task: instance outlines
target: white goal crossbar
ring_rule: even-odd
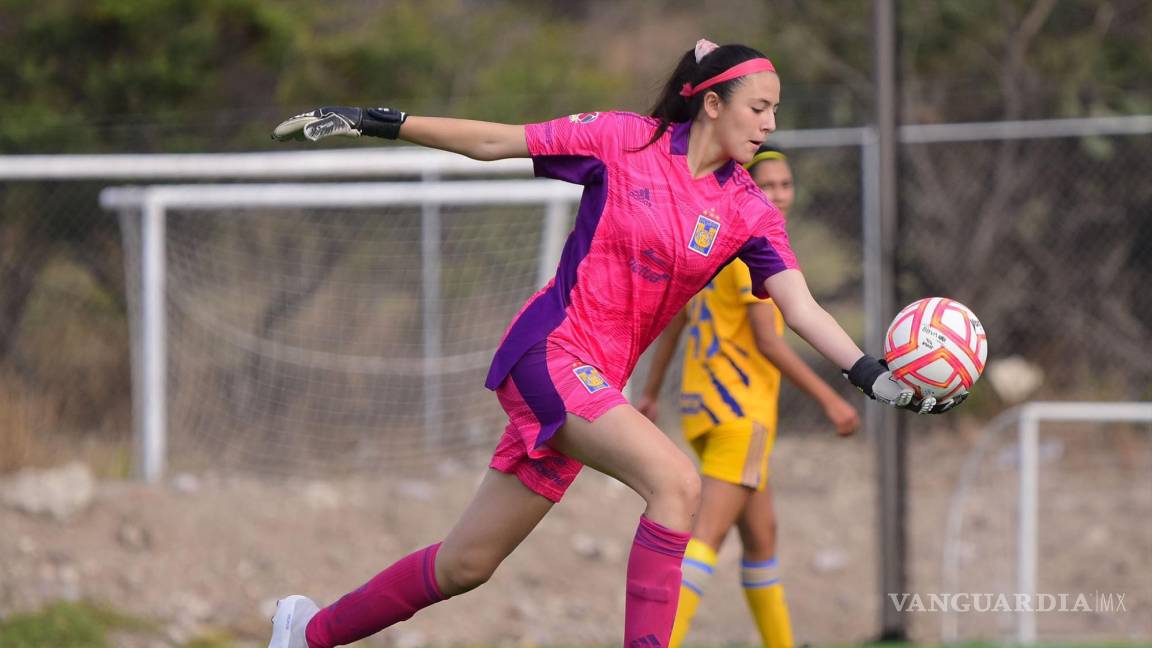
[[[439,430],[441,325],[439,284],[440,260],[440,207],[446,205],[492,205],[541,204],[545,209],[537,276],[540,286],[555,272],[566,235],[572,205],[579,200],[583,187],[551,180],[453,181],[449,182],[177,185],[105,188],[100,195],[100,206],[129,218],[138,213],[140,228],[140,313],[137,328],[140,344],[134,345],[133,374],[136,427],[136,473],[148,482],[158,481],[166,469],[167,429],[167,354],[165,300],[167,268],[165,234],[168,209],[199,210],[230,208],[288,207],[363,208],[393,205],[421,206],[422,275],[427,277],[423,299],[425,366],[425,414],[431,430]]]
[[[1024,404],[1005,411],[988,425],[977,446],[971,451],[962,471],[948,510],[942,562],[943,575],[942,584],[945,591],[955,591],[959,573],[959,537],[962,527],[964,498],[985,453],[1002,430],[1015,424],[1017,429],[1019,462],[1016,593],[1030,595],[1037,594],[1038,553],[1039,426],[1041,422],[1111,422],[1152,423],[1152,402],[1054,402],[1038,401]],[[1016,641],[1021,644],[1032,644],[1037,640],[1035,610],[1016,610]],[[958,640],[956,609],[949,607],[942,616],[942,641],[949,644]]]
[[[161,179],[220,178],[326,178],[420,176],[432,180],[440,176],[527,176],[532,174],[532,161],[523,158],[482,162],[442,151],[411,147],[357,148],[200,154],[4,155],[0,155],[0,180]],[[1152,133],[1152,115],[1137,115],[1046,120],[935,124],[905,124],[898,127],[898,139],[904,144],[1115,135],[1140,135]],[[781,131],[772,135],[773,143],[792,149],[844,146],[874,146],[874,129],[859,127]]]

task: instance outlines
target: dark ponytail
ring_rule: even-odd
[[[685,83],[696,85],[736,65],[755,58],[767,58],[761,52],[743,45],[733,44],[720,46],[705,56],[697,64],[694,50],[687,51],[678,63],[673,73],[664,86],[659,98],[648,113],[659,120],[659,124],[651,139],[637,150],[642,150],[658,140],[668,129],[672,123],[685,122],[695,118],[702,106],[705,95],[709,92],[715,92],[725,102],[734,90],[745,79],[737,78],[717,84],[691,97],[683,97],[680,93]]]

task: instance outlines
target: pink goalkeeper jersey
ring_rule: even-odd
[[[599,369],[612,388],[622,388],[643,351],[657,337],[672,317],[730,261],[739,256],[750,268],[755,296],[765,298],[764,279],[797,265],[785,231],[785,218],[734,160],[704,178],[692,179],[686,160],[691,123],[674,124],[659,140],[641,150],[659,123],[653,118],[622,112],[578,114],[526,127],[526,138],[537,175],[585,185],[573,231],[568,238],[554,279],[529,299],[510,326],[495,355],[485,385],[495,390],[527,350],[543,340],[557,344],[578,359]]]

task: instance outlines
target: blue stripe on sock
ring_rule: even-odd
[[[702,597],[703,593],[702,588],[696,585],[685,579],[686,580],[682,580],[682,585],[692,591],[698,596]]]
[[[745,568],[769,568],[777,566],[777,558],[773,558],[766,561],[757,562],[744,560],[741,561],[741,566]]]
[[[779,578],[774,578],[767,580],[754,582],[742,581],[742,586],[747,589],[751,589],[767,587],[777,584],[779,582]]]
[[[683,564],[697,568],[706,573],[710,574],[714,573],[714,566],[708,564],[700,561],[688,558],[683,558]]]

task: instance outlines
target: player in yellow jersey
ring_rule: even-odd
[[[659,390],[684,328],[689,328],[680,405],[683,433],[700,459],[703,482],[701,505],[683,563],[683,579],[676,619],[669,648],[678,648],[687,633],[709,575],[714,571],[717,550],[733,524],[738,526],[743,548],[741,578],[748,603],[766,648],[792,648],[793,640],[775,554],[776,524],[767,466],[775,436],[781,373],[820,403],[839,435],[851,435],[859,425],[858,412],[818,377],[784,341],[782,317],[771,301],[754,298],[749,268],[737,259],[722,270],[669,325],[659,340],[638,409],[655,421]],[[793,175],[784,153],[765,144],[747,166],[757,184],[786,216],[794,201]]]

